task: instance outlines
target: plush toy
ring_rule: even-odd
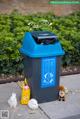
[[[16,108],[17,104],[17,100],[15,92],[14,94],[13,92],[10,98],[9,97],[8,103],[11,108]]]
[[[30,109],[34,109],[33,110],[38,108],[38,103],[36,99],[32,99],[28,102],[28,106]]]
[[[65,101],[65,90],[64,86],[60,86],[58,87],[59,91],[59,101]]]

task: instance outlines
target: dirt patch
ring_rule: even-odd
[[[24,75],[16,75],[18,76],[10,75],[6,75],[2,74],[0,77],[0,83],[6,83],[11,82],[15,82],[19,81],[24,80],[25,76],[24,78]],[[76,74],[80,74],[80,66],[75,67],[77,66],[70,66],[72,67],[61,68],[61,76],[71,75]]]
[[[80,66],[68,66],[70,67],[62,68],[61,69],[61,74],[62,76],[67,75],[80,74]]]
[[[24,14],[32,14],[33,13],[44,12],[42,13],[47,12],[52,12],[59,16],[63,15],[67,15],[71,13],[76,10],[80,10],[80,5],[53,5],[49,4],[49,1],[51,0],[36,0],[38,1],[34,0],[1,0],[0,3],[0,13],[5,13],[9,14],[10,13],[14,10],[15,10],[15,9]]]
[[[16,75],[6,75],[2,74],[0,77],[0,84],[6,83],[15,82],[19,81],[24,80],[24,76],[22,75],[14,76]]]

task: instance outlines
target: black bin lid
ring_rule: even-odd
[[[34,31],[30,33],[32,34],[32,36],[37,39],[48,39],[57,38],[57,36],[51,32],[47,31]]]
[[[47,31],[33,31],[35,32],[31,32],[32,36],[37,44],[41,44],[45,45],[54,44],[57,40],[57,36],[51,32]]]

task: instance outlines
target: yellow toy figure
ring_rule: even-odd
[[[30,99],[30,89],[27,83],[26,78],[24,82],[21,83],[23,84],[19,84],[22,90],[21,99],[20,103],[24,105],[28,104],[28,103]]]

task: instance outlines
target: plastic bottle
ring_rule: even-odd
[[[21,102],[20,103],[25,105],[26,103],[27,105],[30,99],[30,89],[28,85],[27,84],[23,86],[22,91],[21,98]]]

